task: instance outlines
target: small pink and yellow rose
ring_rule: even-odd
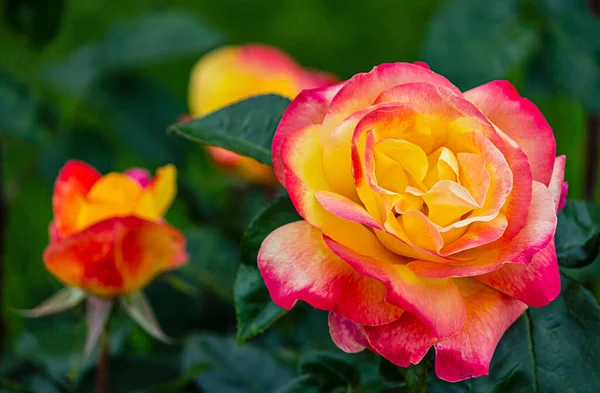
[[[140,290],[161,272],[178,268],[187,262],[188,257],[185,251],[185,239],[179,231],[166,223],[163,217],[175,197],[176,191],[176,168],[170,164],[159,169],[153,179],[145,169],[134,168],[122,173],[113,172],[103,176],[95,169],[84,162],[72,160],[67,162],[56,179],[52,201],[54,219],[50,225],[50,244],[44,252],[44,261],[47,269],[63,283],[97,296],[106,297],[120,296]]]
[[[198,61],[191,72],[188,93],[189,106],[192,117],[199,117],[236,102],[256,95],[267,94],[277,94],[293,99],[301,90],[319,87],[338,81],[333,75],[303,68],[285,53],[273,47],[261,44],[248,44],[240,46],[226,46],[210,52]],[[208,147],[207,150],[212,159],[223,168],[236,173],[251,182],[263,184],[276,184],[277,180],[271,168],[251,158],[242,156],[219,147]]]
[[[259,253],[258,264],[272,298],[279,306],[289,309],[299,300],[330,312],[329,325],[332,338],[343,351],[356,352],[368,348],[400,366],[418,363],[433,345],[436,352],[436,375],[449,382],[487,374],[495,347],[506,330],[528,307],[543,307],[560,293],[560,280],[553,237],[556,229],[557,212],[564,205],[568,185],[564,181],[565,156],[556,157],[556,145],[552,130],[534,103],[521,97],[508,81],[495,81],[464,92],[423,64],[386,63],[337,85],[303,91],[291,103],[279,124],[272,147],[275,172],[304,221],[294,222],[277,229],[266,238]]]

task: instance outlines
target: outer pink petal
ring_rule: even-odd
[[[549,189],[554,199],[555,203],[557,207],[557,212],[561,210],[565,206],[566,202],[566,198],[568,189],[568,183],[564,182],[564,175],[566,163],[566,156],[562,155],[557,157],[554,163],[554,167],[551,180],[549,185]]]
[[[353,201],[341,195],[327,191],[320,191],[316,190],[314,195],[318,202],[322,205],[324,209],[332,213],[341,218],[362,224],[382,230],[385,230],[364,208]]]
[[[536,106],[530,101],[520,96],[514,86],[507,81],[494,81],[475,88],[464,93],[465,97],[473,103],[497,126],[520,145],[527,155],[533,172],[533,179],[547,185],[550,181],[553,169],[556,150],[556,144],[552,130],[545,118]]]
[[[274,302],[281,307],[291,309],[298,300],[305,301],[316,308],[328,310],[362,324],[375,325],[388,323],[398,318],[403,313],[401,309],[385,301],[385,287],[381,282],[357,273],[345,262],[334,255],[326,246],[319,231],[304,221],[299,221],[282,226],[270,234],[264,241],[258,254],[258,265],[267,287]]]
[[[408,367],[411,363],[416,364],[420,362],[426,354],[430,348],[437,340],[433,334],[412,314],[406,312],[397,320],[387,325],[368,327],[364,326],[364,330],[373,350],[394,364],[403,367]]]
[[[460,95],[459,90],[445,78],[419,65],[407,63],[393,63],[376,66],[371,72],[356,74],[350,79],[333,99],[327,113],[324,123],[328,129],[335,125],[355,112],[372,105],[380,93],[394,86],[414,82],[426,82],[450,89]]]
[[[343,86],[343,82],[335,85],[314,89],[302,91],[290,104],[284,113],[273,138],[272,149],[272,159],[275,173],[281,184],[285,186],[285,170],[280,157],[282,145],[287,136],[295,130],[313,124],[321,124],[330,103],[333,97],[339,90]]]
[[[331,338],[337,346],[345,352],[350,353],[360,352],[366,348],[373,350],[366,337],[365,332],[365,327],[341,316],[332,312],[329,313],[328,322]]]
[[[554,240],[548,246],[534,256],[532,262],[528,265],[524,265],[512,263],[508,263],[504,265],[499,269],[490,273],[475,278],[494,288],[523,302],[532,307],[542,307],[546,305],[556,298],[560,292],[560,276]]]
[[[556,227],[557,220],[553,200],[547,188],[540,183],[534,181],[533,196],[525,227],[519,233],[516,237],[509,241],[505,241],[504,238],[480,247],[462,252],[456,255],[470,259],[470,261],[462,263],[446,264],[423,261],[413,261],[408,266],[420,276],[433,278],[452,277],[469,277],[488,273],[497,269],[506,263],[513,262],[525,265],[530,263],[534,256],[552,241]]]
[[[456,382],[472,377],[488,375],[490,362],[497,344],[504,333],[510,326],[527,308],[525,304],[475,280],[469,279],[456,280],[467,307],[467,317],[463,329],[456,335],[439,341],[434,345],[436,349],[435,367],[436,373],[439,378],[449,382]]]
[[[329,238],[325,238],[326,245],[339,257],[346,261],[355,271],[366,276],[374,278],[384,283],[387,290],[386,300],[417,316],[433,333],[437,337],[448,337],[458,332],[464,323],[465,309],[459,292],[451,279],[426,279],[418,276],[391,255],[381,255],[381,259],[363,256],[337,243]]]

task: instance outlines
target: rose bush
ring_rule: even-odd
[[[536,105],[521,97],[509,82],[496,81],[462,92],[442,76],[433,72],[424,64],[386,63],[334,86],[302,91],[289,105],[273,138],[272,155],[275,172],[304,221],[292,222],[272,232],[263,242],[258,258],[259,268],[274,302],[288,310],[300,299],[319,309],[329,310],[329,329],[334,342],[345,352],[356,352],[368,348],[400,366],[418,363],[433,345],[436,351],[435,372],[443,380],[456,381],[487,374],[494,349],[506,329],[529,307],[544,307],[560,293],[560,280],[553,238],[557,222],[557,212],[564,205],[568,186],[564,181],[565,156],[557,157],[553,132]]]
[[[189,107],[192,117],[199,117],[236,102],[260,94],[278,94],[293,99],[301,90],[323,86],[338,81],[333,75],[324,72],[308,70],[302,67],[289,56],[277,48],[261,44],[248,44],[240,46],[227,46],[214,50],[200,59],[195,65],[191,73],[188,92]],[[212,159],[224,169],[229,170],[252,182],[266,184],[278,183],[271,168],[251,158],[242,156],[219,147],[209,146],[207,150]]]
[[[90,294],[105,297],[119,296],[140,290],[161,272],[177,268],[187,262],[188,257],[185,250],[185,239],[179,231],[164,222],[163,216],[176,195],[176,171],[172,164],[159,168],[154,178],[144,169],[135,168],[122,173],[110,173],[103,176],[94,168],[80,161],[69,161],[61,170],[55,182],[52,202],[54,219],[50,225],[50,244],[44,252],[44,261],[48,270],[66,285],[81,289]]]

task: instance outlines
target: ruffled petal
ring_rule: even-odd
[[[411,364],[416,364],[420,362],[427,353],[429,349],[437,340],[430,330],[411,313],[406,312],[397,320],[387,325],[369,327],[365,326],[364,331],[374,351],[378,353],[391,362],[398,366],[407,367]]]
[[[369,256],[382,247],[376,237],[366,228],[362,225],[339,217],[327,210],[315,199],[315,191],[335,192],[324,177],[322,160],[320,136],[319,137],[320,125],[311,125],[296,130],[288,136],[281,150],[281,156],[286,170],[286,185],[290,198],[299,214],[309,223],[316,227],[328,236],[345,245],[351,245]]]
[[[566,156],[562,155],[557,157],[554,163],[554,167],[551,180],[549,186],[550,193],[552,194],[557,208],[557,212],[561,210],[565,206],[566,202],[566,198],[568,189],[568,183],[564,181],[564,177],[566,162]]]
[[[54,185],[52,204],[55,219],[56,229],[56,233],[60,236],[65,236],[77,230],[77,223],[81,208],[85,200],[86,195],[94,185],[102,176],[95,168],[83,162],[75,160],[69,160],[60,171]]]
[[[325,237],[326,244],[337,256],[345,261],[358,273],[375,279],[383,283],[387,289],[386,300],[415,315],[437,337],[447,337],[456,333],[461,329],[465,315],[465,309],[459,292],[451,279],[426,279],[416,275],[395,256],[391,254],[381,254],[377,257],[369,257],[361,255],[352,250],[337,243]]]
[[[181,233],[169,225],[150,222],[131,216],[106,220],[49,245],[44,252],[44,261],[46,266],[59,280],[67,285],[80,288],[97,296],[114,296],[139,290],[160,272],[176,268],[187,261],[185,250],[185,240]]]
[[[494,81],[475,88],[464,93],[465,97],[474,104],[499,128],[518,144],[527,154],[533,173],[533,179],[547,185],[550,181],[553,169],[556,152],[556,144],[552,129],[538,108],[530,101],[520,96],[512,84],[507,81]]]
[[[532,307],[542,307],[547,305],[559,295],[561,286],[560,279],[560,275],[554,241],[552,241],[546,247],[535,255],[530,264],[526,265],[511,263],[506,264],[496,271],[476,277],[479,280],[494,288],[523,302]]]
[[[367,348],[372,350],[371,346],[368,341],[365,334],[365,328],[361,325],[332,312],[330,312],[328,319],[329,330],[333,341],[339,348],[348,353],[357,353]]]
[[[436,374],[439,378],[449,382],[457,382],[468,378],[488,375],[490,362],[496,347],[503,334],[510,326],[527,308],[525,304],[477,281],[472,279],[455,280],[466,303],[467,315],[463,329],[457,334],[451,337],[440,340],[434,345],[436,349],[435,368]]]
[[[282,226],[270,234],[263,242],[258,257],[258,265],[267,287],[274,302],[281,307],[291,309],[298,300],[304,301],[319,309],[328,310],[361,324],[370,325],[378,325],[388,323],[398,318],[403,311],[385,300],[385,286],[377,280],[358,274],[345,262],[337,257],[327,248],[319,231],[303,220]]]
[[[323,120],[328,107],[333,97],[344,84],[339,82],[339,84],[320,88],[302,91],[290,104],[284,113],[273,138],[272,149],[272,158],[274,170],[277,177],[281,184],[285,187],[286,183],[285,169],[281,157],[281,149],[285,140],[290,133],[300,128],[315,124],[321,124]]]
[[[425,261],[412,261],[408,266],[415,272],[423,277],[437,278],[450,277],[469,277],[488,273],[497,269],[509,262],[519,263],[525,265],[530,263],[534,256],[551,242],[555,232],[557,220],[554,203],[549,191],[544,185],[538,182],[534,182],[533,195],[525,227],[521,230],[517,236],[509,241],[505,241],[504,237],[496,241],[477,248],[464,251],[456,255],[468,260],[467,262],[457,263],[437,263]]]

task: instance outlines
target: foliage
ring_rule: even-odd
[[[185,231],[191,262],[184,270],[161,277],[145,291],[149,302],[139,293],[122,300],[111,322],[111,392],[293,393],[454,392],[484,393],[517,392],[596,392],[600,386],[597,361],[600,357],[600,312],[596,300],[579,282],[599,288],[600,210],[597,204],[578,200],[591,185],[586,180],[587,115],[600,110],[600,23],[583,0],[511,0],[490,4],[474,0],[366,3],[352,0],[341,9],[335,0],[291,2],[284,7],[277,0],[209,2],[178,0],[171,3],[141,0],[66,2],[61,0],[27,1],[7,0],[0,13],[0,45],[3,55],[0,61],[0,195],[2,239],[0,253],[3,334],[0,385],[2,391],[65,393],[94,391],[96,368],[95,353],[84,359],[85,324],[81,307],[39,320],[22,319],[13,310],[31,307],[61,288],[45,271],[40,257],[48,240],[47,226],[51,218],[52,181],[67,158],[84,159],[104,172],[138,166],[154,169],[170,161],[179,169],[179,194],[166,220]],[[262,242],[271,231],[299,218],[288,197],[221,174],[194,141],[222,146],[271,165],[270,141],[289,99],[272,95],[254,97],[187,123],[177,122],[187,111],[185,104],[188,73],[194,61],[206,51],[227,42],[266,41],[288,51],[303,64],[329,70],[344,78],[386,61],[413,61],[421,59],[465,89],[492,79],[510,79],[524,96],[531,97],[555,129],[558,154],[568,154],[567,169],[571,200],[560,214],[556,242],[561,269],[565,275],[561,296],[546,308],[529,310],[506,332],[493,358],[490,376],[451,385],[435,378],[433,352],[419,365],[402,370],[366,352],[349,356],[336,349],[328,336],[326,314],[298,304],[290,313],[272,303],[255,261]],[[76,305],[83,299],[68,290],[46,306],[57,310]],[[152,340],[145,331],[172,341],[169,345]],[[145,330],[126,318],[128,312]]]

